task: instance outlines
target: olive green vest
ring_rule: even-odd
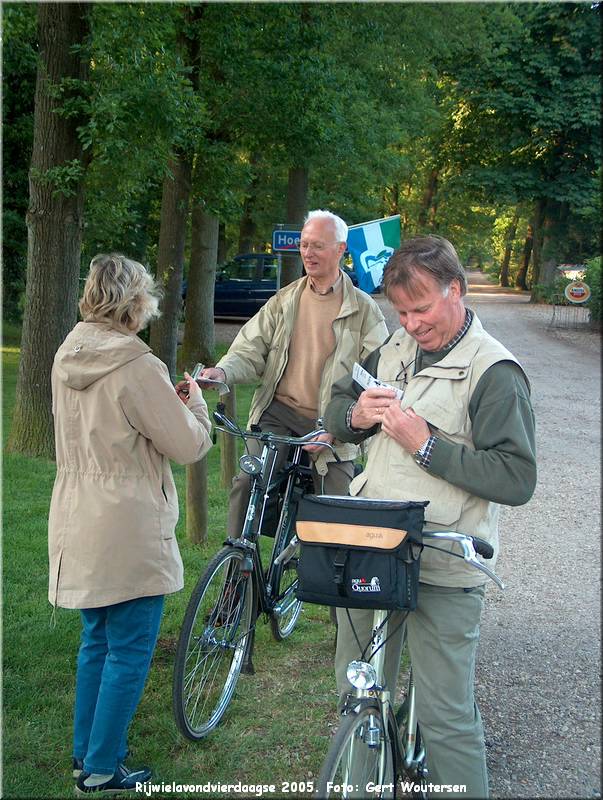
[[[392,438],[380,432],[369,440],[367,465],[364,471],[351,482],[349,494],[403,500],[429,500],[426,510],[426,530],[451,530],[477,535],[489,541],[494,548],[494,558],[487,563],[493,567],[498,553],[498,525],[499,505],[475,496],[418,466],[413,457]],[[415,413],[427,420],[438,438],[465,445],[474,451],[471,421],[468,414],[470,399],[480,378],[488,368],[499,361],[508,360],[518,363],[514,356],[484,330],[475,314],[471,324],[463,338],[442,360],[410,377],[401,404],[402,408],[412,407]],[[460,559],[426,548],[422,555],[420,581],[436,585],[472,587],[484,583],[486,579],[483,574]],[[402,369],[402,364],[410,365],[416,357],[417,343],[401,328],[381,349],[377,378],[395,386],[403,387],[402,380],[395,381]],[[459,552],[458,545],[438,543],[438,549]]]

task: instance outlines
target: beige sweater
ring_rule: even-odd
[[[323,371],[328,357],[334,351],[336,343],[333,324],[340,311],[343,297],[343,285],[341,280],[335,290],[323,295],[313,292],[309,280],[300,298],[300,303],[290,344],[286,369],[276,388],[275,399],[293,408],[304,417],[314,419],[318,417],[319,394]]]

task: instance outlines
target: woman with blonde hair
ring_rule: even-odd
[[[189,386],[188,396],[176,394],[166,367],[136,334],[158,315],[158,293],[154,280],[141,264],[114,253],[93,258],[80,305],[82,318],[56,352],[52,373],[52,388],[57,470],[49,517],[49,600],[53,606],[81,609],[82,632],[77,667],[74,719],[73,767],[77,794],[106,793],[131,789],[150,778],[150,769],[132,772],[123,764],[127,754],[127,731],[142,694],[159,631],[165,595],[183,589],[183,566],[174,532],[178,517],[178,500],[168,459],[187,465],[202,458],[211,446],[208,410],[198,385],[185,373]]]

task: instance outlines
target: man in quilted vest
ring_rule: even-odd
[[[350,494],[376,498],[427,500],[426,530],[454,530],[479,536],[493,544],[495,561],[498,551],[498,515],[500,504],[515,506],[528,502],[535,488],[536,476],[534,419],[528,379],[514,355],[484,330],[476,314],[463,305],[467,287],[464,271],[450,241],[434,235],[407,240],[391,257],[384,274],[383,289],[399,316],[401,328],[362,362],[365,369],[381,381],[404,391],[400,401],[390,389],[374,388],[363,391],[349,375],[334,386],[324,425],[340,440],[358,443],[369,438],[367,466],[350,484]],[[455,546],[441,543],[441,550],[425,549],[422,555],[418,607],[407,617],[406,628],[416,687],[418,717],[428,754],[430,783],[467,786],[461,797],[487,798],[488,790],[483,728],[474,696],[474,672],[484,594],[484,575],[446,552]],[[370,638],[373,612],[337,610],[339,627],[335,669],[340,693],[349,689],[345,675],[348,662],[359,657],[356,635],[363,646]],[[388,628],[396,632],[387,643],[386,674],[388,686],[393,687],[398,675],[402,637],[399,612],[395,612]]]

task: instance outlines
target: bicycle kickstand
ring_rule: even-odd
[[[254,619],[253,628],[250,634],[242,666],[241,667],[241,674],[255,675],[255,669],[252,661],[255,639],[255,621]]]

